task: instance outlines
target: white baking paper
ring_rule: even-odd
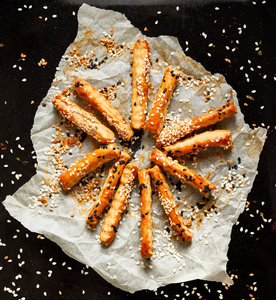
[[[131,49],[138,38],[145,37],[150,44],[151,54],[150,80],[154,89],[150,93],[148,111],[151,106],[165,70],[167,66],[178,67],[185,74],[192,77],[184,82],[180,81],[172,98],[168,113],[168,119],[175,115],[182,119],[200,115],[207,112],[209,108],[218,108],[230,98],[230,92],[233,88],[229,86],[222,75],[218,74],[213,75],[206,71],[203,66],[186,56],[175,37],[163,36],[152,38],[143,36],[141,32],[131,24],[123,14],[109,10],[100,9],[83,4],[79,9],[78,16],[79,25],[76,39],[67,49],[60,63],[51,87],[37,110],[31,135],[38,162],[37,174],[13,195],[6,198],[4,205],[10,214],[30,230],[42,234],[60,246],[67,255],[91,267],[110,283],[119,288],[132,293],[138,290],[147,289],[152,290],[164,285],[198,279],[232,283],[226,272],[227,254],[232,227],[244,209],[247,196],[252,187],[260,155],[266,135],[266,130],[262,128],[251,129],[244,121],[235,92],[233,97],[239,113],[217,124],[216,127],[231,130],[234,144],[234,148],[227,150],[213,148],[198,153],[196,164],[187,157],[182,157],[182,162],[210,180],[219,188],[212,199],[201,209],[197,209],[193,223],[193,241],[182,244],[171,237],[166,230],[164,211],[154,195],[153,210],[155,245],[153,260],[145,260],[141,258],[139,249],[140,241],[139,224],[140,220],[138,187],[137,180],[128,209],[128,214],[124,214],[114,241],[109,248],[99,243],[100,223],[96,231],[86,229],[85,219],[93,203],[78,203],[76,189],[66,193],[57,185],[60,192],[50,198],[46,197],[55,187],[57,173],[53,165],[54,157],[50,153],[57,130],[52,127],[63,119],[52,104],[52,97],[71,84],[76,77],[81,77],[99,89],[120,83],[117,89],[117,98],[112,101],[128,121],[130,116],[131,84]],[[192,206],[201,201],[202,195],[188,186],[180,191],[174,186],[178,181],[169,175],[168,179],[176,201],[180,203],[179,210],[183,210],[183,219],[188,218],[192,212]],[[71,52],[73,49],[83,55],[93,50],[99,62],[108,57],[105,63],[100,64],[98,69],[70,66]],[[67,166],[79,159],[99,146],[92,137],[87,137],[80,149],[75,146],[62,157]],[[153,148],[154,142],[151,133],[145,132],[142,138],[143,149],[138,150],[135,157],[141,168],[151,166],[147,156]],[[120,53],[112,56],[100,41],[110,33],[111,28],[114,28],[114,42],[122,46]],[[199,225],[198,214],[216,204],[216,213],[207,214]],[[83,107],[87,104],[84,100],[71,96],[74,101]],[[38,202],[42,195],[47,199],[49,205],[45,207],[42,203]],[[198,78],[207,80],[207,84],[199,84]],[[205,103],[205,97],[208,93],[212,98]],[[77,131],[75,126],[69,129],[70,133]],[[99,177],[99,173],[90,175]]]

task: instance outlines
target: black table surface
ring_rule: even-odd
[[[252,128],[256,125],[268,128],[268,136],[259,162],[258,173],[252,190],[248,197],[250,205],[239,218],[239,223],[233,227],[228,254],[227,272],[234,275],[234,285],[228,288],[219,283],[196,280],[182,284],[173,284],[160,288],[156,292],[142,291],[130,294],[113,287],[92,270],[65,255],[56,244],[26,229],[5,210],[2,204],[0,208],[0,299],[141,299],[264,299],[271,300],[276,299],[276,189],[275,153],[276,99],[275,95],[276,75],[275,61],[276,57],[276,27],[275,16],[276,1],[214,1],[210,0],[184,1],[164,0],[160,1],[86,0],[88,4],[123,12],[132,23],[148,36],[169,35],[177,36],[187,55],[202,63],[207,70],[223,74],[230,85],[237,91],[241,109],[245,116],[245,120]],[[74,39],[77,32],[77,11],[82,2],[78,0],[0,0],[0,7],[0,112],[0,198],[2,202],[7,195],[11,195],[34,175],[36,161],[30,136],[30,131],[37,108],[50,86],[57,66],[65,50]],[[38,63],[43,57],[47,62],[46,67],[39,67]],[[25,60],[21,58],[21,53],[27,54]],[[145,26],[149,30],[144,32]]]

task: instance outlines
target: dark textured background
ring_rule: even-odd
[[[253,189],[248,198],[250,202],[249,210],[244,212],[239,219],[239,225],[234,226],[228,254],[229,260],[226,270],[237,275],[234,285],[227,290],[219,283],[207,282],[211,292],[206,291],[203,280],[188,282],[186,287],[179,284],[170,285],[159,289],[156,296],[153,292],[146,291],[129,294],[115,288],[109,284],[94,272],[65,255],[58,246],[46,239],[37,239],[37,233],[31,233],[9,215],[1,204],[0,209],[0,299],[44,299],[167,299],[181,299],[185,296],[184,292],[191,294],[184,299],[198,299],[202,294],[202,299],[219,299],[220,289],[224,299],[250,299],[271,300],[276,299],[276,188],[275,153],[276,139],[275,128],[276,105],[275,88],[276,82],[275,53],[276,21],[275,23],[276,1],[231,1],[185,1],[152,1],[114,1],[85,1],[89,4],[111,9],[124,13],[131,22],[143,32],[145,25],[149,30],[145,33],[150,36],[167,35],[177,36],[184,50],[188,47],[186,54],[203,64],[205,68],[213,73],[218,72],[225,75],[227,81],[237,91],[242,111],[248,124],[260,126],[270,126],[266,143],[259,164],[259,174],[256,178]],[[3,201],[7,195],[12,194],[35,174],[35,160],[30,136],[30,132],[37,107],[49,89],[58,63],[65,50],[74,39],[77,31],[77,17],[71,13],[76,12],[82,1],[74,0],[55,1],[43,0],[0,0],[0,142],[7,148],[0,150],[0,200]],[[45,68],[40,68],[37,64],[43,57],[48,63]],[[27,55],[25,62],[18,61],[22,52]],[[20,179],[16,179],[12,171],[23,175]],[[256,281],[257,291],[252,291],[250,287]],[[248,229],[247,233],[239,231],[241,227]],[[266,220],[273,219],[270,223],[262,219],[260,211]],[[255,100],[248,100],[247,95],[253,96]],[[13,65],[21,66],[22,70],[13,67]],[[208,34],[206,40],[201,32]],[[231,59],[231,63],[225,61],[225,58]],[[216,47],[208,47],[211,42]],[[26,150],[21,150],[18,145],[22,146]],[[262,225],[261,231],[255,230]],[[243,34],[238,34],[241,27]],[[248,73],[249,83],[245,78]],[[47,275],[52,271],[51,278]],[[27,81],[21,82],[24,77]],[[48,9],[42,9],[46,5]]]

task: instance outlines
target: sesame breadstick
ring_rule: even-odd
[[[147,108],[148,92],[149,82],[149,59],[150,53],[149,44],[146,40],[142,39],[138,39],[134,46],[133,51],[133,59],[132,82],[132,109],[131,122],[134,129],[140,129],[144,127],[145,123],[146,114]]]
[[[52,102],[59,111],[61,115],[73,123],[80,128],[86,133],[94,138],[98,141],[104,144],[114,142],[115,137],[114,133],[110,129],[105,126],[96,118],[90,113],[86,111],[79,107],[79,106],[63,95],[67,90],[65,90],[62,94],[58,94],[53,98]]]
[[[160,134],[156,139],[156,145],[159,147],[163,146],[167,146],[174,143],[182,137],[193,132],[198,129],[212,125],[229,117],[233,114],[237,114],[237,109],[234,104],[233,100],[228,100],[224,105],[217,109],[210,111],[210,112],[192,119],[187,119],[183,121],[179,121],[175,123],[170,126],[164,128]]]
[[[153,254],[154,247],[153,244],[154,237],[153,236],[153,231],[152,208],[152,197],[151,181],[149,173],[147,170],[138,171],[138,176],[140,193],[141,205],[141,226],[140,224],[141,230],[141,250],[140,250],[142,258],[150,258]]]
[[[227,130],[216,130],[212,131],[208,131],[195,135],[192,137],[179,141],[174,144],[164,147],[164,153],[173,156],[181,156],[187,153],[195,152],[195,151],[209,147],[218,146],[223,147],[225,150],[232,146],[231,131]]]
[[[153,183],[157,189],[158,193],[159,200],[160,200],[165,212],[169,219],[172,228],[179,238],[181,242],[187,241],[191,241],[193,236],[189,230],[187,226],[191,225],[191,221],[184,221],[181,216],[169,187],[166,181],[166,178],[162,171],[160,167],[156,165],[152,169],[148,169],[151,176]]]
[[[68,190],[72,187],[78,182],[86,175],[92,171],[96,170],[99,167],[105,163],[118,157],[119,155],[119,151],[116,147],[115,150],[107,148],[106,149],[100,148],[91,153],[87,154],[85,157],[76,162],[68,169],[63,173],[59,176],[59,180],[64,190]]]
[[[93,207],[86,220],[86,222],[91,228],[95,229],[103,211],[106,206],[110,203],[117,184],[122,174],[124,168],[126,164],[130,159],[130,155],[126,152],[122,151],[121,155],[117,159],[109,171],[106,179],[101,189],[101,191],[96,202],[94,203]]]
[[[98,110],[102,113],[105,118],[106,118],[110,125],[114,126],[118,133],[123,139],[127,141],[131,139],[134,134],[130,124],[126,122],[124,118],[119,111],[119,110],[114,107],[97,89],[81,78],[77,78],[73,84],[74,89],[77,93],[77,94],[85,99],[90,103]]]
[[[177,80],[181,74],[181,72],[177,70],[168,67],[165,71],[164,76],[158,90],[155,101],[149,113],[147,122],[144,128],[146,130],[148,130],[157,135],[159,135],[163,127],[166,115],[167,110],[174,90],[177,84]]]
[[[188,184],[192,186],[205,196],[209,194],[210,190],[212,190],[216,188],[214,184],[210,181],[197,174],[197,173],[180,164],[176,161],[166,156],[163,152],[156,148],[156,149],[151,152],[149,159],[156,164],[162,167],[164,171],[174,176]]]
[[[113,239],[117,230],[117,226],[120,220],[122,214],[125,209],[127,202],[130,197],[130,194],[133,187],[134,181],[138,171],[138,166],[135,164],[130,162],[124,169],[121,177],[119,186],[115,194],[110,208],[104,220],[101,230],[100,235],[100,239],[103,244],[107,245],[111,245]]]

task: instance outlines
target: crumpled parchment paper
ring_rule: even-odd
[[[169,177],[168,181],[184,218],[194,216],[193,227],[194,236],[192,242],[183,244],[170,238],[163,209],[154,195],[153,210],[155,245],[153,260],[143,260],[139,254],[140,232],[139,223],[140,219],[138,187],[137,181],[128,208],[128,214],[124,214],[112,245],[108,248],[99,243],[100,223],[96,231],[86,229],[85,219],[93,203],[78,202],[76,190],[65,192],[56,184],[55,170],[51,153],[51,143],[56,136],[56,129],[52,127],[63,119],[51,103],[53,96],[71,84],[76,77],[81,77],[99,89],[118,83],[117,96],[112,102],[129,121],[132,84],[130,75],[132,55],[130,50],[137,39],[144,36],[121,13],[100,9],[83,4],[80,8],[78,14],[79,27],[76,39],[67,49],[60,63],[51,87],[39,107],[34,120],[31,136],[38,160],[37,174],[13,195],[6,198],[4,205],[10,214],[30,230],[42,234],[59,245],[67,255],[91,267],[110,283],[126,291],[133,292],[143,289],[153,290],[163,285],[197,279],[233,283],[226,272],[227,254],[232,226],[244,209],[247,196],[252,187],[266,134],[266,130],[262,128],[251,129],[244,121],[235,92],[234,101],[238,109],[238,114],[217,124],[216,128],[231,130],[234,147],[228,150],[214,148],[199,152],[196,163],[186,156],[182,158],[186,165],[210,180],[217,186],[218,190],[204,207],[197,208],[193,215],[193,206],[202,200],[202,195],[188,186],[180,186],[177,179]],[[150,42],[151,58],[150,80],[154,89],[151,91],[148,106],[149,111],[166,66],[179,67],[184,74],[185,81],[181,80],[174,93],[168,112],[168,119],[176,115],[182,119],[207,113],[208,108],[218,108],[229,99],[231,88],[220,73],[213,75],[206,71],[203,66],[186,56],[175,37],[161,36],[154,38],[145,37]],[[94,51],[98,62],[107,57],[106,62],[99,65],[99,69],[79,67],[76,72],[74,63],[70,65],[71,49],[85,55],[85,51]],[[94,150],[99,145],[90,137],[86,137],[80,150],[76,145],[63,155],[63,161],[68,165]],[[150,133],[144,132],[141,143],[144,147],[136,151],[135,160],[140,164],[140,169],[151,166],[147,156],[155,144]],[[121,45],[119,54],[113,55],[99,41],[109,34],[112,27],[114,28],[114,42]],[[61,191],[48,199],[49,206],[45,206],[37,200],[51,192],[56,187]],[[71,96],[71,99],[83,107],[88,104],[82,99]],[[208,81],[200,85],[198,80],[204,78]],[[77,130],[75,126],[69,129],[72,134]],[[212,98],[205,103],[206,95]],[[200,218],[207,210],[211,212]],[[216,213],[212,212],[215,204]],[[91,174],[100,178],[98,174]]]

